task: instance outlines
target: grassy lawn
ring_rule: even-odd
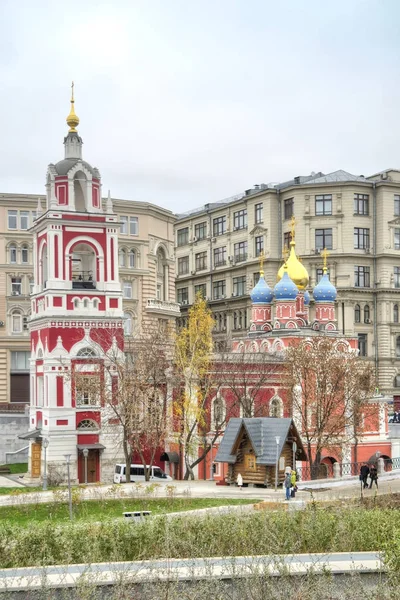
[[[28,469],[28,463],[21,463],[17,464],[8,464],[0,465],[0,467],[4,467],[9,469],[12,475],[13,474],[23,474],[27,473]]]
[[[257,500],[245,499],[211,499],[195,498],[191,499],[173,498],[124,498],[122,499],[108,499],[84,501],[79,501],[73,505],[74,520],[80,522],[104,521],[117,518],[122,518],[122,513],[127,511],[150,510],[155,515],[213,507],[246,504],[254,504]],[[9,524],[19,525],[25,527],[29,526],[34,522],[49,522],[58,523],[69,522],[69,509],[67,503],[53,502],[48,504],[36,504],[0,507],[0,524],[5,521]]]

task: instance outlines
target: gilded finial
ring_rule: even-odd
[[[74,105],[74,82],[72,82],[71,89],[71,105],[70,112],[66,119],[66,121],[69,126],[69,132],[77,132],[76,128],[79,124],[79,117],[75,114]]]
[[[261,250],[259,256],[260,272],[260,276],[263,276],[264,274],[263,266],[265,258],[265,255],[263,250]]]
[[[285,264],[286,263],[288,258],[289,252],[289,250],[286,244],[285,244],[283,248],[282,253],[284,260]]]
[[[325,247],[321,253],[321,254],[323,258],[323,270],[324,274],[327,273],[327,259],[329,255],[329,254],[326,248]]]
[[[294,241],[295,239],[295,228],[296,222],[295,217],[296,216],[292,215],[291,220],[291,240]]]

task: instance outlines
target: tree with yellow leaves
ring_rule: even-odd
[[[177,335],[175,346],[175,370],[180,391],[175,404],[175,413],[180,421],[179,443],[184,457],[185,471],[184,479],[194,479],[193,468],[204,459],[209,448],[199,458],[198,453],[199,447],[202,443],[201,432],[206,430],[207,403],[211,389],[215,387],[215,379],[212,366],[213,356],[213,345],[212,332],[215,322],[204,298],[199,294],[189,311],[187,325]]]

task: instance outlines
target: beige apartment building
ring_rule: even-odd
[[[119,270],[124,299],[125,335],[134,336],[140,329],[141,325],[151,320],[158,320],[160,325],[175,324],[176,317],[180,315],[179,306],[175,301],[174,214],[153,204],[114,199],[113,203],[114,211],[118,215],[120,223],[119,244]],[[33,258],[32,237],[29,230],[38,211],[38,195],[1,194],[0,199],[0,404],[4,408],[9,404],[29,403],[29,369],[30,347],[28,324],[30,313],[30,300],[29,295],[33,285]],[[46,205],[46,199],[43,195],[39,200],[39,211]]]
[[[389,169],[368,177],[356,176],[341,170],[330,174],[314,173],[279,184],[260,184],[235,197],[178,215],[175,235],[177,271],[176,288],[177,300],[181,306],[182,319],[198,291],[207,297],[216,321],[215,339],[223,344],[232,337],[246,335],[250,317],[250,291],[257,281],[259,274],[258,257],[262,249],[268,258],[264,268],[267,282],[274,287],[284,245],[289,246],[292,215],[296,219],[296,250],[310,274],[310,293],[322,275],[322,259],[320,253],[325,246],[329,252],[328,262],[331,280],[338,290],[337,310],[338,328],[347,335],[357,335],[360,354],[375,363],[380,390],[386,394],[400,397],[400,170]]]

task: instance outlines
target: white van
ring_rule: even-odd
[[[173,479],[168,475],[158,466],[152,466],[151,470],[150,481],[156,481],[161,482],[172,481]],[[145,481],[145,476],[144,469],[143,465],[137,464],[132,464],[130,470],[131,482]],[[126,483],[126,464],[118,464],[115,466],[114,477],[114,483]]]

